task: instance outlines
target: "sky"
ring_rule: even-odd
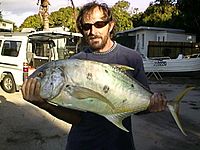
[[[32,15],[37,14],[39,9],[39,5],[37,5],[37,1],[39,0],[0,0],[0,10],[2,11],[3,19],[11,21],[15,23],[15,25],[19,27],[23,22],[26,18]],[[49,7],[49,12],[51,12],[59,10],[59,9],[64,7],[71,6],[70,0],[49,0],[50,4],[51,4]],[[153,0],[125,0],[129,2],[130,2],[131,6],[129,7],[134,8],[139,8],[139,11],[143,11],[148,7],[150,2],[155,1]],[[94,1],[92,0],[74,0],[74,3],[75,7],[79,7],[89,2]],[[106,3],[110,6],[113,6],[119,0],[96,0],[99,2]]]

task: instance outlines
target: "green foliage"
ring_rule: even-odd
[[[14,24],[13,29],[14,32],[19,32],[19,28]]]
[[[174,18],[180,14],[180,11],[173,5],[169,3],[162,4],[164,5],[158,4],[150,5],[143,14],[141,14],[137,17],[135,16],[131,19],[137,23],[133,24],[137,26],[143,25],[148,26],[165,27],[171,27],[173,26]],[[139,20],[136,20],[137,19]]]
[[[121,31],[125,30],[130,29],[133,27],[133,24],[131,20],[132,15],[131,17],[130,3],[124,0],[120,0],[111,8],[114,17],[116,21],[116,24],[115,31]],[[49,16],[49,27],[57,27],[62,26],[66,27],[70,29],[70,31],[76,31],[76,25],[74,12],[72,7],[64,7],[66,8],[61,8],[57,11],[52,12]],[[20,25],[20,29],[23,28],[29,28],[42,29],[43,25],[42,26],[41,18],[37,15],[27,17],[21,26]],[[76,13],[78,13],[79,9],[80,8],[76,8]]]
[[[49,26],[52,27],[59,27],[63,26],[69,28],[71,32],[72,31],[75,31],[76,27],[74,13],[73,14],[73,9],[70,7],[65,7],[67,8],[62,8],[57,11],[53,12],[49,15]],[[20,27],[20,29],[25,28],[35,28],[37,30],[42,30],[43,26],[43,24],[39,15],[32,15],[34,16],[30,16],[24,20],[24,21]]]
[[[70,29],[70,31],[75,31],[76,27],[74,14],[73,9],[72,7],[65,7],[67,8],[62,8],[57,11],[51,13],[49,19],[50,23],[50,27],[55,27],[62,26],[66,27]]]
[[[181,12],[180,18],[182,21],[182,26],[187,32],[191,32],[199,35],[200,37],[200,10],[199,12],[200,6],[200,0],[178,0],[177,5],[178,8]],[[200,38],[199,36],[198,38]]]
[[[115,30],[117,31],[121,31],[125,30],[130,29],[133,27],[132,22],[129,20],[131,20],[131,16],[129,12],[128,13],[129,6],[130,8],[130,3],[126,1],[122,0],[120,1],[118,1],[112,8],[113,17],[115,18],[116,22],[116,26]]]
[[[130,29],[134,27],[141,26],[149,26],[162,27],[177,28],[184,29],[189,32],[200,35],[200,10],[199,12],[200,4],[200,0],[156,0],[150,3],[149,7],[143,12],[138,12],[137,8],[130,9],[130,3],[124,0],[119,0],[115,5],[111,7],[116,23],[115,31],[121,31]],[[74,12],[72,7],[64,7],[66,8],[61,8],[57,11],[51,13],[49,17],[49,21],[50,27],[64,26],[75,32],[76,30],[75,18]],[[20,29],[26,27],[30,28],[34,28],[37,30],[42,29],[43,25],[42,26],[41,18],[37,15],[33,15],[25,19],[23,23],[20,27]],[[76,8],[76,12],[77,14],[80,8]]]
[[[41,19],[39,15],[32,15],[34,16],[30,16],[24,20],[24,21],[20,27],[20,31],[22,28],[35,28],[37,30],[41,30],[43,25],[42,24]]]

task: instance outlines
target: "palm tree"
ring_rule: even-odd
[[[38,5],[40,1],[39,14],[43,23],[43,30],[49,30],[49,17],[48,19],[49,15],[48,9],[49,10],[48,8],[50,4],[48,0],[38,0],[37,6]]]
[[[76,10],[73,0],[70,0],[73,10],[74,16],[74,20],[75,28],[76,26],[76,19],[77,17]],[[78,31],[77,28],[76,29],[76,31]]]

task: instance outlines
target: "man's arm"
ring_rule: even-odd
[[[166,96],[164,94],[158,93],[153,93],[150,98],[150,102],[149,106],[147,110],[140,113],[154,112],[157,112],[162,111],[166,109],[167,103]],[[139,61],[136,64],[136,65],[138,69],[135,70],[137,71],[135,75],[137,76],[133,77],[140,82],[146,89],[150,90],[149,83],[148,85],[148,80],[145,73],[143,64],[142,59],[140,56],[137,60]],[[139,112],[138,114],[140,114]]]
[[[44,100],[39,96],[40,84],[36,79],[30,78],[23,83],[22,88],[22,94],[24,99],[29,102],[39,107],[40,108],[45,110],[51,114],[59,119],[60,119],[66,122],[73,124],[77,124],[79,123],[81,118],[80,116],[80,112],[75,110],[68,109],[60,106],[55,106],[50,104]]]

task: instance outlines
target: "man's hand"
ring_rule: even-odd
[[[32,78],[26,80],[25,81],[22,86],[22,92],[23,98],[27,101],[40,107],[45,104],[47,103],[41,98],[39,94],[40,88],[40,83],[36,80],[38,79]]]
[[[45,110],[54,116],[69,123],[73,124],[77,124],[79,123],[81,118],[80,116],[80,112],[75,110],[73,110],[58,106],[55,106],[50,104],[40,97],[39,90],[40,92],[40,84],[36,79],[30,78],[25,81],[22,86],[22,94],[24,99],[29,102]]]
[[[151,96],[150,101],[150,103],[148,109],[150,112],[157,112],[162,111],[166,109],[167,102],[166,100],[166,96],[163,94],[155,93]]]

